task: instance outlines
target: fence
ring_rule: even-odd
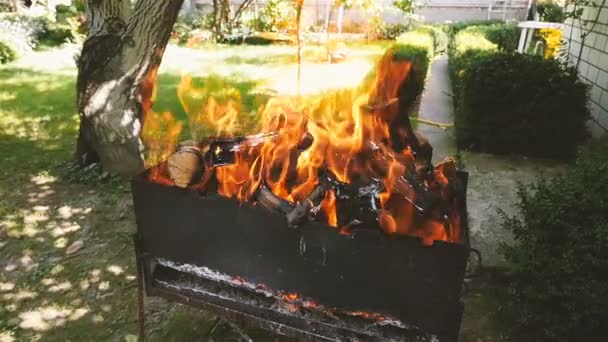
[[[493,19],[512,20],[524,20],[531,0],[421,0],[421,7],[415,12],[428,22],[437,23],[448,21],[463,21]],[[303,24],[311,25],[325,21],[329,10],[331,20],[335,22],[339,16],[340,8],[333,8],[334,0],[305,0],[303,7]],[[404,15],[392,5],[393,0],[378,0],[375,5],[382,9],[381,19],[388,23],[399,23],[404,21]],[[365,23],[373,13],[367,10],[358,8],[343,9],[342,17],[343,22],[358,25]],[[185,0],[184,10],[203,9],[211,9],[213,0]],[[267,0],[254,0],[256,6],[261,9]],[[236,8],[243,1],[231,0],[232,5]]]

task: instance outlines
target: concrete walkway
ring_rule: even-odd
[[[499,251],[499,244],[512,242],[512,236],[501,225],[502,220],[498,212],[499,208],[509,215],[517,213],[515,205],[517,198],[517,183],[531,183],[541,174],[551,175],[556,173],[563,168],[561,164],[515,156],[500,156],[470,152],[460,152],[465,170],[470,173],[467,197],[471,246],[480,250],[482,254],[484,266],[504,266],[505,262]],[[453,106],[451,85],[447,68],[448,64],[447,56],[440,56],[434,60],[431,66],[430,75],[421,99],[419,114],[419,118],[448,123],[453,123]],[[433,162],[438,163],[447,156],[453,156],[457,152],[454,128],[445,130],[424,124],[417,124],[417,131],[429,140],[434,149]]]
[[[453,114],[453,107],[451,83],[449,78],[448,67],[448,59],[446,55],[441,55],[433,61],[430,67],[430,74],[426,82],[425,88],[423,92],[419,110],[419,118],[444,123],[451,123],[454,121]],[[445,129],[421,123],[417,125],[416,131],[428,139],[433,147],[433,164],[438,163],[446,157],[453,155],[457,152],[456,147],[456,142],[453,129]]]

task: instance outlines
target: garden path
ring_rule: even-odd
[[[511,235],[501,227],[502,220],[498,212],[499,208],[509,215],[516,213],[517,183],[532,183],[538,176],[554,174],[564,167],[559,163],[516,156],[502,156],[464,151],[460,151],[460,159],[469,175],[467,198],[471,247],[481,250],[484,266],[504,266],[505,262],[499,251],[500,244],[504,242],[508,243],[512,241]],[[452,90],[448,70],[448,57],[443,55],[434,59],[421,101],[419,112],[419,118],[445,123],[452,123],[454,119]],[[436,127],[419,123],[416,130],[429,140],[434,149],[433,163],[439,162],[447,156],[458,154],[454,129],[450,127],[446,130]]]

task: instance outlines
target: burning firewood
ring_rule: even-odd
[[[301,223],[305,220],[312,209],[320,204],[327,192],[330,188],[329,184],[320,178],[320,182],[306,199],[297,203],[295,206],[286,216],[288,224],[291,227],[296,226]]]
[[[184,141],[178,145],[175,153],[168,158],[167,165],[170,178],[176,186],[183,188],[187,187],[198,177],[202,174],[203,168],[203,162],[201,150],[194,141]]]
[[[261,146],[268,141],[279,137],[279,133],[275,132],[271,132],[267,133],[264,133],[252,135],[224,138],[214,138],[208,145],[208,151],[205,156],[206,161],[212,166],[220,166],[233,164],[236,160],[236,153],[244,150]]]
[[[288,214],[294,209],[294,205],[290,202],[283,199],[277,196],[265,185],[261,185],[257,191],[256,200],[259,204],[269,210],[278,212],[284,214]]]

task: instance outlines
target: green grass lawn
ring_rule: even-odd
[[[41,51],[0,68],[0,222],[0,341],[25,340],[66,341],[123,341],[136,331],[136,300],[135,271],[130,236],[135,224],[127,180],[103,178],[92,172],[68,173],[68,165],[75,147],[78,125],[75,103],[75,81],[74,46]],[[160,71],[155,111],[172,111],[181,120],[187,119],[176,94],[177,85],[184,70],[195,76],[195,84],[210,86],[215,92],[233,87],[241,95],[245,115],[258,102],[260,92],[267,93],[272,89],[288,94],[295,81],[294,48],[287,46],[208,46],[198,49],[172,47],[168,49]],[[147,301],[147,331],[155,341],[181,341],[203,336],[208,328],[212,317],[161,301],[152,299]],[[310,91],[322,91],[328,87],[344,85],[355,80],[348,68],[354,65],[360,75],[366,74],[383,50],[383,44],[366,45],[357,43],[351,46],[353,65],[331,66],[317,63],[323,55],[323,47],[312,46],[304,50],[304,69],[307,74],[324,76],[328,70],[333,70],[338,83],[320,80]],[[225,340],[232,332],[226,325],[216,330],[215,340]],[[74,254],[67,255],[65,250],[76,241],[83,241],[83,247]],[[262,340],[274,340],[265,333],[250,332]]]

